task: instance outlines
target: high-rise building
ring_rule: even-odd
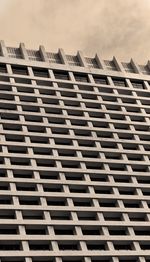
[[[80,51],[75,56],[67,55],[61,49],[56,53],[45,52],[44,47],[40,46],[39,50],[28,50],[22,43],[18,48],[6,47],[2,40],[0,46],[0,262],[150,262],[150,114],[150,63],[139,65],[132,60],[127,63],[122,63],[117,59],[103,60],[97,55],[93,58],[85,57]]]

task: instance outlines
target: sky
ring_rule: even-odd
[[[146,63],[150,58],[150,50],[149,46],[150,40],[150,0],[0,0],[0,39],[5,41],[5,45],[13,47],[18,47],[20,42],[24,42],[27,49],[38,49],[40,45],[44,45],[46,50],[46,51],[55,52],[60,48],[64,49],[65,53],[75,55],[79,49],[87,56],[94,57],[96,53],[103,59],[112,59],[113,55],[121,60],[127,62],[132,58],[139,63]]]

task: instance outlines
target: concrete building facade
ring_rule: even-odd
[[[111,61],[102,59],[97,55],[93,58],[86,57],[79,51],[76,56],[66,55],[61,48],[56,54],[45,51],[44,47],[40,46],[39,50],[28,50],[22,43],[18,48],[6,47],[2,40],[0,46],[0,262],[127,262],[150,262],[150,114],[150,63],[141,66],[131,59],[128,63],[121,62],[114,57]]]

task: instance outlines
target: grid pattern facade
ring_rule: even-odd
[[[45,53],[43,46],[38,51],[26,50],[23,43],[20,47],[20,54],[17,48],[7,48],[1,41],[0,74],[0,262],[143,262],[150,262],[150,131],[150,77],[148,73],[149,67],[139,66],[133,61],[129,63],[121,63],[115,57],[112,61],[102,60],[96,55],[96,59],[84,57],[81,52],[76,57],[65,55],[62,49],[56,54]],[[38,59],[30,59],[36,55]],[[51,64],[50,59],[57,62]],[[15,51],[18,57],[14,57]]]

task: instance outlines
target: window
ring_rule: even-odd
[[[114,228],[109,228],[109,234],[112,235],[127,235],[127,229],[123,228],[116,228],[118,229]]]
[[[0,63],[0,73],[7,73],[7,71],[6,64]]]
[[[134,188],[119,188],[118,191],[119,189],[119,194],[122,195],[135,195],[136,193]]]
[[[14,210],[8,210],[4,209],[4,210],[1,209],[0,215],[0,219],[11,219],[11,220],[16,218],[16,215]]]
[[[94,227],[86,226],[88,227],[85,226],[81,228],[82,230],[82,234],[85,235],[92,235],[90,236],[96,235],[100,235],[101,234],[100,229],[101,228],[96,227],[92,226]]]
[[[8,146],[8,152],[11,153],[21,153],[23,154],[27,153],[27,148],[26,147],[16,146]]]
[[[40,203],[40,199],[37,197],[21,197],[23,196],[19,197],[19,204],[22,205],[39,205]]]
[[[11,242],[9,241],[5,242],[7,241],[0,241],[0,251],[3,251],[1,250],[5,251],[9,250],[12,251],[17,250],[21,250],[22,249],[21,245],[22,244],[17,241],[15,241],[11,240]]]
[[[146,177],[143,176],[138,177],[136,178],[138,182],[139,183],[146,184],[150,184],[150,178],[145,176]]]
[[[125,175],[124,177],[123,175],[119,176],[121,175],[117,176],[115,174],[114,179],[116,183],[130,183],[131,181],[129,180],[131,180],[130,176]]]
[[[79,250],[80,249],[78,243],[73,243],[75,242],[71,243],[71,241],[66,243],[65,242],[64,240],[63,243],[59,243],[58,241],[58,244],[59,250],[63,250],[61,251],[66,250]]]
[[[64,225],[62,230],[62,227],[57,226],[57,228],[55,225],[54,229],[55,235],[74,235],[75,234],[74,229],[73,227],[65,226]]]
[[[97,169],[101,170],[104,169],[103,164],[104,163],[98,162],[85,162],[86,168],[89,169]]]
[[[26,225],[25,230],[27,235],[46,235],[47,233],[46,227],[39,226],[37,227],[33,225],[34,226],[29,226],[31,225],[27,226]]]
[[[30,210],[32,211],[24,210],[23,209],[22,214],[23,219],[32,220],[42,220],[43,218],[43,212],[42,211]]]
[[[81,212],[77,212],[78,220],[80,220],[85,221],[83,220],[88,221],[93,221],[97,220],[97,213],[95,212],[88,212],[84,211],[86,212],[79,211]]]
[[[121,244],[117,243],[114,243],[114,248],[117,250],[132,250],[133,249],[131,244],[129,243],[119,243]]]
[[[74,73],[75,80],[79,82],[89,82],[88,77],[88,75],[84,74]]]
[[[70,193],[88,193],[88,188],[86,186],[74,185],[70,185],[69,187]]]
[[[57,199],[49,198],[51,199],[47,198],[46,201],[47,201],[47,205],[50,206],[66,206],[67,204],[66,200],[62,198],[55,198]]]
[[[108,180],[108,179],[107,175],[101,174],[102,175],[96,174],[89,174],[91,181],[96,181],[103,182],[107,182]]]
[[[34,154],[39,155],[51,155],[52,153],[51,149],[43,147],[34,147],[33,150]]]
[[[126,87],[127,86],[124,78],[112,78],[113,82],[115,86],[119,86]]]
[[[0,76],[0,81],[5,82],[9,82],[9,77],[1,75]]]
[[[91,207],[93,204],[91,200],[87,199],[74,199],[73,202],[74,206],[88,207]]]
[[[19,66],[14,65],[10,66],[12,67],[12,69],[13,74],[28,75],[28,71],[27,67],[23,66]]]
[[[147,215],[144,213],[128,213],[128,214],[130,221],[147,221]]]
[[[39,166],[42,167],[40,166],[47,167],[55,167],[55,161],[47,159],[36,159],[36,163],[38,167]]]
[[[101,199],[100,201],[99,199],[99,203],[100,207],[117,207],[118,205],[117,206],[117,201],[112,199],[113,200],[105,199]]]
[[[13,177],[16,178],[22,178],[22,179],[26,178],[30,179],[34,177],[32,171],[25,170],[19,171],[21,170],[13,170]]]
[[[132,86],[135,88],[140,89],[144,89],[144,83],[141,81],[137,81],[133,80],[135,81],[131,80]]]
[[[22,84],[31,84],[31,79],[27,79],[27,78],[19,78],[19,77],[15,77],[15,81],[16,83],[22,83]],[[22,91],[23,92],[23,90]],[[21,89],[20,90],[21,90]],[[20,92],[21,92],[21,91]]]
[[[1,205],[5,204],[3,205],[7,204],[5,205],[13,204],[12,199],[10,196],[0,196],[0,205]]]
[[[112,194],[112,188],[99,186],[95,186],[94,189],[95,193],[98,194]]]
[[[0,185],[0,190],[9,190],[10,189],[9,184],[10,183],[1,182]],[[1,177],[1,173],[0,175]]]
[[[145,228],[142,229],[142,228],[137,229],[139,228],[136,229],[135,227],[134,231],[135,235],[142,236],[140,235],[145,236],[150,236],[150,228],[143,229]]]
[[[103,215],[105,220],[108,221],[122,221],[123,219],[122,214],[120,213],[111,213],[107,212],[106,214],[104,211]]]
[[[59,173],[55,172],[45,171],[40,171],[39,174],[41,179],[52,180],[58,180],[59,178]]]
[[[36,188],[36,184],[26,183],[16,183],[16,187],[17,191],[36,191],[37,189]]]
[[[75,180],[79,181],[84,180],[84,175],[79,173],[66,173],[65,176],[66,180]]]
[[[49,78],[49,76],[48,69],[42,68],[32,68],[34,76],[41,77]]]
[[[71,220],[71,213],[68,211],[50,211],[50,215],[52,220]]]
[[[106,250],[106,244],[104,243],[98,242],[98,241],[94,243],[92,242],[93,243],[87,242],[86,245],[88,250]]]
[[[96,84],[100,84],[104,85],[102,84],[107,85],[108,83],[107,77],[103,76],[95,75],[93,75],[94,80]]]
[[[123,200],[124,207],[127,208],[140,208],[141,204],[140,201],[138,201],[130,200],[132,201],[128,200]]]
[[[149,242],[143,242],[145,243],[140,243],[140,248],[143,250],[150,250],[150,246]]]
[[[54,75],[56,79],[67,80],[69,80],[69,76],[67,71],[58,71],[54,70],[53,73],[54,71]]]
[[[51,246],[49,241],[41,240],[43,241],[29,241],[29,249],[32,250],[39,250],[37,251],[41,250],[42,251],[47,250],[51,250]]]
[[[0,90],[3,91],[12,91],[12,87],[6,84],[0,84]]]

